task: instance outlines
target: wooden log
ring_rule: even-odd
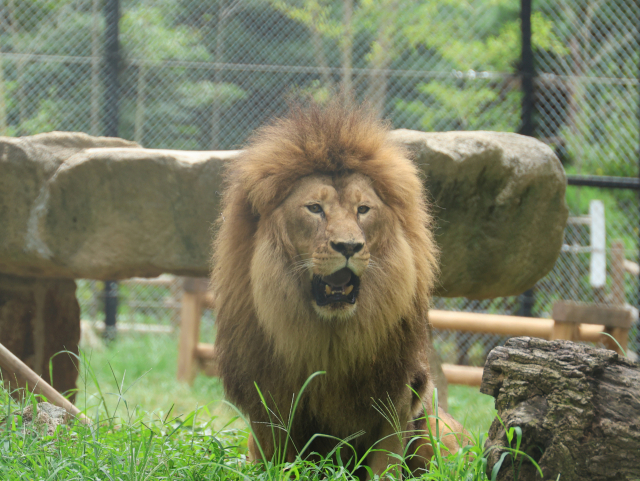
[[[216,359],[214,345],[205,343],[198,343],[196,350],[196,356],[199,368],[208,376],[213,377],[219,377],[219,372],[218,366]]]
[[[174,327],[165,325],[136,323],[120,322],[117,325],[118,332],[129,332],[155,334],[172,334],[174,331]],[[103,321],[92,322],[83,320],[81,323],[81,329],[94,329],[100,331],[105,331],[105,325]]]
[[[490,333],[504,335],[525,335],[533,337],[549,338],[553,328],[554,321],[551,319],[541,319],[524,317],[451,311],[435,310],[429,310],[429,319],[433,328],[460,331]]]
[[[556,322],[552,319],[531,318],[490,314],[436,310],[429,310],[429,319],[433,328],[447,330],[488,333],[509,336],[523,336],[536,337],[549,340],[562,334],[561,328],[556,327]],[[605,326],[596,324],[591,325],[577,324],[566,327],[563,322],[564,335],[570,335],[574,339],[591,342],[602,342],[606,336],[599,334],[605,330]]]
[[[599,342],[603,342],[603,338],[607,337],[602,334],[605,330],[605,327],[602,325],[586,324],[579,324],[579,340],[584,341],[596,343]]]
[[[625,276],[624,262],[625,258],[625,249],[622,240],[617,240],[612,243],[611,254],[612,261],[611,264],[611,298],[613,305],[623,308],[626,304],[626,296],[624,280]],[[617,326],[619,327],[607,327],[606,332],[611,335],[614,339],[605,336],[603,342],[606,348],[614,350],[620,354],[626,352],[628,346],[629,328]]]
[[[200,322],[202,311],[201,294],[185,292],[182,297],[181,320],[181,327],[179,343],[177,374],[178,381],[191,384],[196,376],[196,353],[195,349],[198,343]]]
[[[90,421],[80,410],[45,381],[36,373],[4,346],[0,343],[0,366],[10,375],[14,375],[21,381],[27,384],[30,390],[36,394],[46,397],[49,402],[64,409],[70,414],[78,418],[84,423],[90,423]]]
[[[579,324],[574,322],[566,322],[555,320],[551,336],[551,337],[547,339],[554,340],[577,340],[579,335]]]
[[[625,259],[623,263],[624,267],[626,271],[627,272],[636,277],[640,275],[640,266],[635,262],[628,260]]]
[[[479,367],[465,366],[446,364],[442,364],[442,368],[448,383],[475,386],[480,386],[482,380],[483,368]],[[215,362],[215,350],[213,344],[203,343],[198,343],[195,349],[195,355],[199,365],[207,375],[216,377],[219,374]]]
[[[213,344],[203,343],[198,343],[196,349],[196,357],[201,360],[211,360],[215,359],[215,350]]]
[[[517,479],[521,481],[548,480],[576,481],[580,480],[601,481],[640,480],[640,365],[620,356],[611,350],[598,349],[567,341],[551,341],[523,337],[510,339],[506,344],[491,351],[485,365],[481,392],[494,396],[499,418],[493,421],[485,448],[492,448],[489,457],[488,474],[509,445],[505,431],[518,426],[522,431],[522,442],[520,450],[530,455],[539,465],[543,473],[542,479],[532,464],[525,460],[520,467]],[[519,464],[505,458],[497,478],[502,481],[514,479],[513,466]],[[515,447],[515,437],[510,446]]]
[[[176,277],[168,274],[164,274],[157,277],[152,278],[136,277],[131,278],[120,281],[124,284],[137,285],[145,285],[159,287],[170,287],[177,282]]]
[[[608,334],[612,337],[606,336],[602,337],[601,341],[607,349],[613,350],[623,355],[626,353],[628,347],[629,329],[620,328],[616,327],[606,327],[604,332]]]
[[[612,243],[611,252],[611,294],[612,298],[611,300],[613,305],[623,307],[626,303],[626,297],[624,281],[625,271],[624,265],[625,257],[625,250],[623,242],[619,240],[617,240]]]
[[[177,379],[181,382],[192,383],[197,373],[197,366],[196,350],[199,338],[200,321],[204,304],[204,300],[208,287],[208,282],[206,279],[194,278],[185,278],[183,285],[184,292],[183,292],[181,312],[181,328],[179,344],[177,375]]]
[[[448,383],[453,384],[473,386],[480,386],[482,381],[483,371],[482,367],[465,366],[448,364],[442,364],[442,368],[446,377]]]
[[[610,306],[589,304],[581,304],[569,301],[559,301],[553,305],[553,316],[557,325],[561,323],[568,325],[577,323],[588,324],[602,324],[605,332],[613,337],[603,336],[599,339],[608,349],[614,350],[620,354],[626,352],[630,327],[637,316],[637,311],[630,306],[622,305],[614,305]],[[613,263],[613,267],[620,271],[622,263],[619,244],[613,256],[618,258]],[[615,281],[613,288],[618,289],[624,289],[620,285],[616,286],[622,282],[619,278],[622,274],[619,272],[613,276]],[[577,339],[569,336],[563,332],[556,335],[553,339]],[[614,301],[623,303],[623,292],[618,296],[614,296]]]
[[[552,315],[553,319],[557,321],[587,324],[598,324],[607,327],[618,327],[626,329],[630,328],[636,314],[631,307],[601,305],[591,304],[583,304],[570,301],[558,301],[553,306]]]
[[[601,333],[606,330],[604,325],[557,322],[551,319],[526,318],[522,317],[450,311],[430,310],[430,320],[433,327],[438,329],[489,333],[507,335],[520,335],[524,332],[534,337],[543,337],[550,340],[555,335],[559,339],[563,339],[567,336],[573,339],[591,342],[606,342],[612,340]],[[443,364],[442,368],[447,381],[452,384],[458,384],[474,386],[480,386],[482,378],[482,368],[449,364]],[[193,347],[189,347],[193,353],[194,362],[209,376],[217,376],[217,368],[214,361],[215,355],[213,344],[198,343],[196,338],[192,338]],[[214,301],[208,293],[203,300],[205,307]]]

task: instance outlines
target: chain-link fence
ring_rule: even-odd
[[[321,101],[342,88],[358,100],[368,99],[381,116],[391,119],[395,127],[429,131],[476,130],[520,131],[523,118],[520,3],[513,0],[194,0],[120,0],[119,54],[104,50],[107,12],[117,0],[3,0],[0,4],[0,135],[27,135],[56,129],[103,134],[115,105],[119,106],[117,134],[149,148],[196,149],[231,149],[239,147],[256,127],[285,110],[288,98],[308,94]],[[534,135],[554,148],[569,174],[581,174],[638,177],[640,135],[638,82],[640,6],[636,0],[536,0],[531,17],[535,71]],[[552,272],[535,287],[533,314],[549,318],[554,301],[561,299],[606,303],[621,297],[612,291],[611,248],[615,240],[623,244],[627,261],[638,261],[638,197],[635,191],[569,187],[567,197],[573,219],[566,229],[566,246]],[[120,288],[120,320],[171,323],[178,299],[169,286],[124,284]],[[495,336],[442,333],[440,346],[445,358],[476,364],[482,363],[485,351],[501,340]],[[583,221],[593,200],[601,200],[605,211],[606,276],[600,284],[592,282],[591,223]],[[516,314],[522,304],[516,297],[478,302],[461,299],[435,299],[437,308]],[[80,296],[86,316],[101,316],[95,282],[81,282]],[[624,275],[624,300],[637,305],[637,275]],[[105,89],[105,71],[116,57],[120,89]]]

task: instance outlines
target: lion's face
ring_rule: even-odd
[[[348,317],[354,314],[357,308],[362,279],[371,262],[371,245],[375,246],[388,214],[387,208],[370,185],[370,179],[360,174],[353,174],[342,177],[334,177],[323,175],[311,175],[300,180],[280,208],[284,219],[285,237],[289,239],[292,250],[290,257],[293,267],[306,280],[311,302],[316,312],[323,318]]]
[[[214,283],[218,310],[218,339],[221,364],[236,365],[272,352],[288,364],[290,376],[304,378],[319,369],[345,373],[357,365],[364,366],[379,358],[383,345],[398,349],[402,338],[425,335],[426,313],[437,267],[437,248],[429,231],[430,219],[418,170],[403,147],[389,138],[387,126],[371,113],[338,105],[295,110],[286,118],[276,121],[258,131],[241,154],[228,167],[220,226],[214,246]]]

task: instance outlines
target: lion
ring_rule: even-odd
[[[431,342],[427,313],[438,269],[438,251],[430,228],[432,224],[420,175],[403,147],[389,140],[389,126],[361,106],[345,107],[334,101],[329,107],[295,105],[287,115],[256,131],[241,154],[227,166],[219,229],[214,244],[212,283],[217,304],[216,360],[227,398],[248,416],[253,434],[248,442],[251,459],[271,459],[277,454],[290,463],[306,448],[305,453],[334,454],[338,440],[350,439],[352,450],[340,449],[341,456],[360,459],[366,455],[366,464],[375,475],[396,468],[404,452],[412,453],[406,464],[413,470],[423,468],[433,452],[428,442],[414,439],[416,434],[426,434],[425,408],[431,416],[433,387],[427,357]],[[462,426],[441,410],[440,433],[463,432]],[[443,442],[453,452],[460,446],[455,436],[445,436]],[[305,381],[318,371],[325,373],[314,377],[300,394]],[[289,419],[295,399],[300,396],[293,420]],[[280,423],[286,425],[288,432],[273,425]],[[435,433],[435,419],[428,419]],[[405,449],[410,439],[415,443]]]

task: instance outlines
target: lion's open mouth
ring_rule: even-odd
[[[348,268],[343,268],[327,276],[314,275],[312,281],[312,292],[318,306],[324,306],[333,303],[346,302],[354,305],[359,291],[360,279]]]

